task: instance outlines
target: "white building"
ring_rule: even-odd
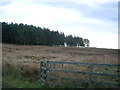
[[[67,42],[66,43],[65,41],[64,46],[67,47]]]

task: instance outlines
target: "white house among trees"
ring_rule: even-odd
[[[67,42],[66,43],[65,41],[64,46],[67,47]]]

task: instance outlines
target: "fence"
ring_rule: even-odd
[[[40,63],[41,69],[40,67],[41,71],[41,76],[42,80],[46,82],[49,85],[59,86],[68,87],[83,87],[81,86],[86,87],[112,87],[110,86],[114,87],[118,87],[120,86],[119,82],[120,80],[120,76],[119,72],[120,72],[118,68],[120,67],[120,64],[103,64],[89,63],[73,62],[56,61],[41,61]],[[98,80],[103,78],[100,77],[104,77],[103,79],[104,79],[108,78],[108,82],[104,81],[102,81]],[[88,68],[86,70],[88,71],[79,71],[84,67]],[[103,68],[103,67],[106,69],[101,69],[103,72],[99,72],[100,69],[100,65]],[[75,67],[77,68],[79,68],[81,66],[83,67],[78,70],[75,69]],[[104,74],[105,70],[109,72],[111,73],[105,73]],[[69,80],[69,83],[72,82],[72,85],[68,84],[68,82]],[[73,77],[72,74],[76,74],[78,75],[73,75]],[[89,75],[85,77],[84,77],[85,75]],[[73,78],[75,77],[80,77],[78,78]],[[58,76],[57,73],[60,73]],[[62,80],[65,80],[63,84],[63,81]],[[68,77],[71,75],[72,77]],[[66,81],[67,83],[66,85],[65,83]],[[68,66],[73,65],[70,67]],[[94,71],[97,70],[97,72]],[[67,73],[67,75],[64,74]],[[65,69],[67,68],[68,70]],[[99,77],[96,76],[101,76]],[[72,66],[76,66],[74,67]],[[98,66],[99,68],[97,68]],[[88,69],[89,67],[89,71]]]

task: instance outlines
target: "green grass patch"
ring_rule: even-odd
[[[16,78],[9,76],[4,76],[3,79],[3,84],[2,82],[3,88],[50,88],[43,83],[42,82],[42,81],[37,80],[39,81],[29,82],[29,81],[18,78]]]
[[[51,87],[50,87],[44,83],[43,84],[42,80],[40,80],[39,74],[34,73],[32,77],[32,75],[29,76],[29,73],[28,75],[24,75],[28,73],[26,73],[21,72],[19,69],[17,69],[11,65],[9,67],[7,66],[3,68],[2,75],[2,88],[53,88]]]

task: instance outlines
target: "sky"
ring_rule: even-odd
[[[64,32],[65,35],[69,35],[70,34],[74,36],[78,36],[83,38],[84,40],[85,38],[89,39],[90,43],[90,47],[117,49],[118,49],[118,0],[0,0],[0,21],[2,22],[6,22],[11,23],[9,22],[18,23],[22,23],[26,24],[31,25],[31,24],[37,26],[49,28],[51,30],[62,32]]]

